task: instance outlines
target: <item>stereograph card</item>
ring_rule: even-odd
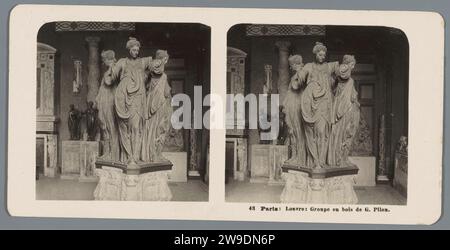
[[[9,48],[8,177],[7,207],[12,216],[102,218],[258,221],[385,224],[434,224],[441,216],[442,190],[444,22],[440,15],[432,12],[275,9],[252,9],[35,5],[18,5],[11,11]]]

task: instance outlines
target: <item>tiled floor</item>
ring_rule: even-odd
[[[58,178],[49,178],[41,177],[36,183],[36,199],[41,200],[93,200],[93,193],[97,183],[83,183],[73,180],[62,180]],[[229,202],[246,202],[250,203],[254,202],[263,203],[276,203],[280,202],[279,198],[284,186],[270,186],[266,184],[234,181],[226,185],[226,200]],[[400,205],[406,205],[406,198],[401,195],[389,185],[379,185],[374,187],[356,187],[355,190],[360,204]],[[173,197],[172,201],[208,201],[208,188],[204,183],[199,180],[190,180],[185,183],[168,183],[172,193]]]
[[[281,194],[284,186],[270,186],[266,184],[233,181],[226,185],[226,201],[231,202],[242,202],[275,203],[279,203]],[[373,187],[355,187],[355,190],[358,197],[358,204],[401,205],[406,205],[406,199],[390,186],[388,185],[380,185]]]
[[[93,193],[97,184],[98,183],[88,183],[84,182],[82,183],[75,180],[64,180],[57,178],[48,178],[42,177],[36,181],[36,200],[94,200]],[[208,201],[208,186],[199,180],[190,180],[185,183],[168,183],[173,195],[172,201]]]

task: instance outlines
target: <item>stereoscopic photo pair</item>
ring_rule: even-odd
[[[440,212],[440,186],[431,186],[441,178],[441,162],[442,142],[433,140],[442,136],[442,76],[425,70],[442,71],[442,67],[423,66],[417,71],[419,55],[429,55],[431,47],[442,55],[442,41],[436,38],[436,46],[422,47],[423,37],[416,36],[421,29],[390,13],[379,13],[388,17],[383,22],[366,13],[355,11],[348,12],[354,21],[336,18],[342,11],[329,12],[297,10],[236,10],[247,18],[224,9],[206,9],[203,17],[194,16],[200,9],[171,8],[175,12],[163,17],[157,8],[138,7],[130,8],[108,7],[122,10],[115,20],[84,18],[87,13],[98,11],[96,7],[68,7],[73,13],[54,13],[44,18],[51,8],[47,6],[22,5],[11,16],[10,79],[9,190],[10,212],[17,215],[128,218],[212,219],[393,223],[418,223],[421,219],[406,215],[392,222],[382,219],[431,205],[432,212],[422,220],[430,223]],[[23,207],[24,203],[49,209],[58,204],[70,204],[74,211],[39,213]],[[411,20],[417,15],[429,16],[434,22],[427,31],[438,38],[442,35],[438,17],[432,13],[404,13]],[[367,211],[356,219],[342,209],[345,205]],[[22,31],[18,27],[30,11],[34,26]],[[281,17],[272,23],[262,22],[263,16],[269,13]],[[25,182],[25,191],[18,198],[13,191]],[[437,55],[430,60],[442,66],[443,59]],[[425,180],[418,177],[426,169],[431,170]],[[16,109],[31,115],[25,117],[11,111]],[[105,205],[113,207],[109,212],[100,214]],[[330,212],[326,216],[313,212],[318,209]],[[138,212],[132,214],[118,211],[129,208]],[[156,13],[153,17],[144,16],[144,10]],[[34,145],[19,146],[18,139]],[[432,159],[427,166],[419,165],[421,161]],[[17,67],[20,60],[26,61],[22,67]],[[133,18],[124,18],[129,11]],[[27,44],[21,50],[18,43]]]

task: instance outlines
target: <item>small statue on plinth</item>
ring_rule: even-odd
[[[77,109],[76,109],[74,104],[70,104],[69,108],[70,106],[68,117],[68,124],[70,136],[70,140],[80,140],[81,132],[81,128],[80,124],[81,118],[82,117],[81,112]]]
[[[277,119],[277,117],[272,117],[271,108],[271,98],[273,81],[272,77],[272,65],[264,65],[265,76],[265,80],[263,86],[263,96],[268,99],[267,100],[267,104],[266,108],[260,107],[259,115],[260,113],[259,121],[267,121],[265,122],[269,123],[273,120],[271,119]],[[259,144],[271,144],[276,143],[276,140],[264,138],[260,135],[263,133],[270,133],[271,129],[270,127],[266,126],[266,124],[264,124],[258,123],[258,129],[260,141]]]
[[[88,101],[88,106],[84,113],[84,114],[86,118],[86,126],[88,138],[88,141],[95,141],[98,127],[97,117],[98,111],[93,107],[94,103],[92,101]]]
[[[396,151],[404,154],[407,154],[408,150],[408,137],[404,136],[401,136],[397,144]]]
[[[289,132],[288,127],[286,121],[286,116],[283,110],[285,109],[283,108],[285,107],[281,106],[279,108],[279,131],[277,141],[277,145],[284,145],[287,143],[287,139],[289,136]]]

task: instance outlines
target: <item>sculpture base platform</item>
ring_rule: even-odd
[[[324,168],[317,169],[305,168],[286,164],[282,167],[283,171],[282,177],[286,182],[285,186],[280,198],[282,203],[303,203],[326,204],[356,204],[358,201],[356,194],[354,190],[354,185],[356,181],[356,177],[359,169],[355,166],[344,167]]]
[[[172,162],[139,163],[131,166],[117,162],[101,161],[97,160],[95,174],[100,178],[94,193],[95,200],[109,200],[132,201],[167,201],[171,200],[172,196],[168,183],[168,177],[172,168]]]

